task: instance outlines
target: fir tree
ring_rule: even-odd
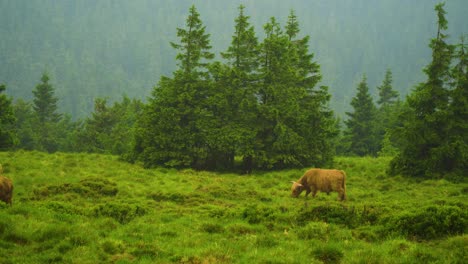
[[[18,144],[16,148],[29,150],[33,150],[35,147],[35,133],[34,124],[36,119],[34,111],[30,102],[27,102],[21,99],[18,99],[13,106],[16,120],[15,127],[18,137]]]
[[[33,109],[35,114],[36,120],[33,125],[35,133],[35,149],[51,152],[57,151],[59,147],[58,138],[59,128],[58,130],[58,125],[61,119],[61,114],[57,113],[57,104],[58,100],[54,94],[54,88],[49,82],[49,77],[45,72],[41,78],[41,83],[37,85],[33,93],[34,97],[33,102]]]
[[[445,167],[446,170],[455,174],[464,175],[466,178],[466,171],[468,171],[468,87],[468,60],[467,47],[463,36],[459,45],[457,45],[457,51],[456,56],[457,63],[453,69],[453,88],[450,92],[451,98],[451,102],[449,106],[448,120],[450,121],[449,132],[449,143],[447,147],[447,153],[450,158]]]
[[[55,97],[54,93],[55,91],[53,87],[49,82],[49,78],[48,74],[44,73],[41,78],[42,83],[38,84],[33,92],[34,98],[33,103],[33,108],[38,118],[40,123],[44,123],[51,122],[55,123],[60,120],[61,116],[57,111],[58,105],[57,107],[58,98]]]
[[[403,127],[397,130],[401,141],[399,144],[400,152],[391,162],[391,173],[419,177],[440,177],[451,163],[452,156],[449,150],[450,130],[449,110],[450,94],[448,84],[450,77],[453,46],[446,42],[447,35],[444,33],[447,28],[447,21],[445,18],[444,4],[438,4],[435,8],[438,19],[438,25],[436,37],[431,40],[430,47],[432,50],[432,62],[423,70],[427,76],[427,81],[419,84],[407,99],[409,109],[402,115]]]
[[[378,149],[379,155],[385,153],[385,155],[395,154],[396,153],[394,144],[393,139],[389,131],[397,125],[397,116],[398,112],[401,107],[401,103],[399,100],[399,93],[393,89],[392,82],[392,73],[390,69],[387,69],[382,85],[376,88],[379,92],[379,99],[377,102],[379,107],[376,114],[376,141],[378,144]],[[382,150],[385,146],[386,150]],[[391,149],[394,151],[387,151]]]
[[[284,33],[281,29],[275,18],[271,18],[269,23],[264,26],[266,37],[261,46],[260,58],[261,66],[259,71],[261,78],[258,92],[259,104],[258,132],[257,137],[258,147],[255,154],[255,161],[260,168],[276,168],[313,166],[323,166],[331,162],[332,154],[331,141],[336,134],[332,112],[328,108],[328,102],[330,98],[326,87],[315,87],[320,78],[319,67],[317,63],[313,61],[313,56],[308,49],[309,37],[297,38],[299,27],[294,12],[291,12]]]
[[[180,43],[171,42],[172,47],[179,51],[176,58],[179,62],[178,66],[183,73],[188,75],[195,74],[200,74],[200,70],[207,67],[207,62],[203,59],[209,60],[214,58],[214,54],[209,51],[211,47],[209,43],[209,39],[210,35],[205,33],[205,27],[200,19],[200,16],[193,4],[189,10],[189,15],[186,21],[186,28],[177,28],[177,35],[180,39]]]
[[[192,6],[189,11],[189,15],[186,21],[186,28],[177,28],[177,34],[181,43],[170,43],[179,52],[176,57],[179,67],[174,74],[174,78],[162,77],[158,85],[153,90],[152,96],[141,120],[137,137],[136,151],[147,167],[161,165],[175,167],[189,167],[205,168],[208,157],[208,150],[206,139],[209,129],[211,114],[208,110],[207,100],[210,96],[211,88],[208,78],[207,60],[212,59],[214,55],[210,52],[209,35],[207,34],[195,6]]]
[[[348,154],[362,156],[371,155],[375,155],[377,151],[377,146],[375,132],[376,134],[376,108],[373,102],[368,88],[366,75],[364,75],[357,88],[357,92],[356,96],[352,98],[351,105],[353,108],[354,112],[347,112],[349,119],[345,121],[347,127],[345,133],[345,139]]]
[[[212,78],[215,91],[215,95],[211,98],[212,111],[217,118],[218,125],[212,135],[218,138],[218,146],[211,152],[218,157],[217,160],[222,163],[221,167],[230,168],[234,167],[234,155],[240,155],[243,159],[243,171],[249,173],[252,169],[252,157],[255,146],[256,124],[256,113],[257,99],[255,95],[258,65],[258,42],[255,34],[254,27],[250,25],[249,16],[246,16],[244,11],[245,7],[242,5],[239,6],[239,15],[235,20],[234,35],[233,33],[231,44],[226,51],[221,53],[222,57],[227,60],[227,65],[223,66],[215,63],[211,68]],[[219,142],[219,138],[225,139]]]
[[[379,99],[377,103],[382,107],[393,104],[398,98],[399,94],[397,91],[393,90],[392,83],[392,73],[390,69],[387,69],[386,74],[385,72],[385,77],[381,86],[377,87],[377,88],[379,92]]]
[[[16,141],[17,137],[14,125],[16,121],[12,106],[11,99],[7,97],[4,93],[6,89],[5,85],[1,84],[0,87],[0,151],[12,148]]]

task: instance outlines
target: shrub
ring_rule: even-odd
[[[93,209],[96,216],[103,216],[112,217],[120,223],[125,224],[137,217],[142,216],[146,214],[146,209],[138,205],[130,204],[123,202],[111,202],[99,205]]]
[[[237,235],[241,235],[252,234],[256,233],[256,230],[254,228],[247,224],[241,223],[237,223],[231,225],[227,228],[229,233],[232,234]]]
[[[102,242],[101,245],[102,248],[105,253],[112,255],[120,253],[123,253],[125,249],[124,245],[122,241],[108,239]]]
[[[457,206],[428,206],[414,212],[404,212],[401,214],[386,219],[387,225],[387,230],[391,232],[395,232],[413,239],[424,240],[435,239],[451,235],[461,234],[465,233],[468,225],[468,212]]]
[[[319,247],[315,249],[312,253],[315,259],[322,261],[324,263],[340,263],[341,259],[343,258],[344,254],[341,249],[334,245],[325,244],[325,245]]]
[[[310,222],[305,226],[297,231],[297,234],[298,238],[306,240],[311,239],[327,240],[329,233],[329,226],[327,223],[319,222]]]
[[[352,207],[348,208],[341,205],[320,205],[315,207],[309,208],[301,208],[296,218],[296,222],[300,225],[304,225],[311,221],[321,221],[329,223],[344,225],[350,228],[354,228],[358,226],[371,223],[375,223],[380,217],[380,212],[377,208],[370,206],[363,206],[362,208],[356,207]]]
[[[114,196],[118,193],[118,189],[116,186],[116,184],[106,179],[98,178],[92,177],[94,178],[87,178],[82,180],[78,183],[66,183],[59,185],[48,185],[34,189],[33,194],[34,194],[33,199],[37,200],[44,199],[50,196],[65,194],[75,193],[81,196],[91,197]]]
[[[148,195],[148,197],[158,202],[163,201],[170,201],[176,203],[183,203],[186,199],[187,198],[186,196],[179,193],[170,193],[156,192]]]
[[[156,258],[161,256],[163,252],[157,245],[150,243],[145,243],[141,242],[136,244],[136,248],[135,248],[129,252],[134,256],[138,258],[145,258],[156,259]]]
[[[262,206],[258,206],[257,204],[253,204],[255,205],[250,205],[243,209],[242,216],[248,223],[253,224],[257,224],[267,220],[273,215],[273,210],[270,208]]]
[[[223,233],[225,231],[223,226],[219,225],[221,224],[211,223],[203,223],[200,229],[205,232],[212,234],[213,233]]]

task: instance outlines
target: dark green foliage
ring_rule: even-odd
[[[55,90],[49,82],[49,77],[45,72],[41,78],[41,83],[37,85],[33,91],[34,98],[33,103],[34,116],[31,121],[34,135],[34,147],[40,151],[55,152],[59,149],[58,139],[60,138],[60,130],[59,123],[62,117],[57,111],[58,105],[57,107],[58,98],[55,97]]]
[[[346,207],[338,205],[328,205],[326,206],[316,206],[308,208],[301,208],[296,216],[295,222],[296,221],[298,225],[306,225],[310,221],[324,221],[322,222],[337,224],[346,226],[350,228],[354,228],[360,225],[364,225],[374,223],[378,221],[382,212],[378,208],[373,206],[353,207]]]
[[[142,242],[138,244],[138,246],[133,249],[130,253],[134,256],[138,258],[145,259],[157,260],[159,256],[160,257],[165,253],[157,244],[151,243],[144,243]]]
[[[223,233],[225,230],[223,226],[219,224],[211,223],[205,223],[199,228],[204,232],[206,232],[211,234],[216,233]]]
[[[378,148],[378,144],[376,136],[376,116],[377,112],[368,88],[366,75],[364,75],[357,88],[356,96],[352,98],[351,105],[353,108],[354,112],[347,112],[349,119],[345,121],[346,127],[344,134],[344,143],[347,154],[362,156],[370,155],[372,156],[376,155]]]
[[[218,126],[211,135],[211,139],[222,138],[222,141],[217,140],[217,148],[214,154],[218,156],[218,160],[224,159],[225,168],[233,168],[234,155],[239,155],[243,157],[243,168],[244,172],[249,172],[253,168],[251,162],[254,149],[257,145],[255,141],[256,131],[255,127],[257,107],[257,99],[255,95],[256,84],[258,80],[257,72],[259,64],[258,61],[258,54],[259,50],[257,38],[255,34],[254,27],[250,25],[249,21],[250,17],[245,15],[244,6],[239,6],[239,14],[235,21],[235,27],[232,39],[231,44],[226,51],[221,53],[222,57],[227,60],[227,65],[222,65],[218,63],[213,64],[210,71],[214,82],[214,88],[217,92],[209,104],[214,106],[213,113],[218,117],[217,121]]]
[[[33,91],[34,96],[33,105],[34,112],[35,112],[40,123],[41,124],[50,123],[56,123],[61,119],[61,115],[57,113],[57,104],[58,100],[55,96],[55,90],[49,82],[49,78],[48,74],[44,73],[41,78],[41,83],[37,85]]]
[[[312,255],[313,255],[315,259],[319,260],[326,264],[331,263],[329,264],[336,263],[341,263],[341,259],[342,259],[344,255],[341,249],[337,246],[332,245],[328,244],[323,244],[325,245],[320,246],[314,250],[313,249]]]
[[[142,216],[146,214],[147,210],[146,208],[141,206],[137,204],[137,205],[129,203],[122,201],[112,201],[104,204],[100,204],[94,208],[94,214],[97,216],[103,216],[110,217],[116,220],[122,224],[126,224],[133,220],[134,218]]]
[[[328,109],[328,102],[330,98],[327,87],[314,87],[321,79],[318,64],[313,61],[313,54],[309,53],[308,48],[309,37],[297,38],[298,27],[295,15],[291,12],[286,27],[287,35],[283,32],[275,18],[271,18],[269,23],[264,26],[266,37],[261,45],[260,58],[260,79],[257,93],[258,103],[258,115],[256,124],[257,134],[256,141],[258,145],[254,151],[254,163],[262,169],[313,166],[325,166],[331,162],[333,154],[332,140],[336,134],[335,125],[332,111]]]
[[[6,85],[0,84],[0,151],[5,150],[12,148],[15,143],[17,137],[15,127],[14,125],[17,120],[16,120],[13,109],[11,99],[7,97],[4,93],[6,89]]]
[[[426,240],[431,239],[439,239],[448,236],[466,233],[468,228],[468,214],[466,208],[455,206],[430,206],[422,208],[414,212],[405,212],[383,220],[386,224],[386,228],[392,232],[397,232],[411,239],[422,239]]]
[[[253,168],[266,169],[311,166],[324,166],[331,163],[333,155],[333,137],[337,134],[333,112],[327,107],[330,97],[327,86],[315,87],[321,78],[318,64],[313,61],[313,55],[308,50],[309,37],[297,38],[299,30],[295,15],[292,11],[287,26],[287,34],[283,32],[274,17],[264,27],[267,36],[259,47],[253,28],[248,21],[248,17],[244,13],[244,7],[240,6],[231,45],[222,55],[227,61],[226,65],[216,62],[208,65],[203,59],[208,60],[212,58],[208,39],[195,8],[192,6],[186,25],[187,29],[177,29],[181,44],[171,44],[180,52],[176,58],[179,62],[179,70],[175,71],[173,78],[163,77],[153,91],[153,95],[139,123],[136,137],[135,156],[147,166],[190,167],[200,169],[233,169],[235,156],[241,157],[244,172],[251,172]]]
[[[387,69],[384,80],[383,81],[381,86],[377,87],[377,88],[379,92],[379,99],[377,103],[382,107],[387,105],[391,105],[395,103],[399,96],[399,93],[393,89],[392,84],[392,71],[389,69]]]
[[[33,109],[31,103],[30,103],[20,99],[15,102],[14,107],[14,111],[16,119],[16,129],[18,136],[18,143],[17,148],[29,150],[35,149],[35,139],[36,141],[34,126],[33,122],[34,118],[34,114]]]
[[[399,139],[398,145],[400,152],[390,164],[390,174],[401,174],[416,177],[426,177],[439,178],[449,174],[461,172],[462,174],[467,171],[468,165],[466,161],[468,147],[468,130],[466,124],[466,103],[467,99],[466,86],[466,61],[463,47],[458,55],[459,64],[457,70],[451,69],[454,46],[447,43],[446,38],[447,22],[442,3],[435,6],[438,18],[437,36],[431,40],[430,46],[432,50],[432,61],[424,70],[427,76],[427,81],[419,84],[408,98],[408,107],[401,116],[402,125],[394,131]],[[454,78],[455,82],[450,81]]]
[[[78,133],[76,140],[78,144],[73,150],[83,151],[97,153],[104,153],[118,155],[122,155],[126,160],[130,160],[129,154],[131,153],[134,143],[134,137],[136,122],[143,111],[143,103],[135,99],[132,100],[124,96],[121,102],[115,102],[110,108],[107,104],[107,100],[99,98],[95,100],[94,113],[93,111],[92,116],[85,120],[83,127]]]
[[[457,45],[456,56],[457,60],[456,64],[452,70],[453,79],[455,80],[453,84],[454,88],[450,91],[449,91],[452,101],[448,109],[448,118],[450,121],[449,136],[447,150],[446,149],[449,162],[447,166],[452,175],[459,174],[463,175],[464,172],[468,171],[468,87],[468,60],[467,47],[463,36],[459,45]]]
[[[391,130],[398,125],[398,115],[402,108],[402,104],[399,99],[399,93],[393,89],[392,71],[388,68],[381,86],[377,87],[379,94],[378,107],[376,115],[376,139],[378,154],[382,156],[394,156],[398,153],[395,144],[396,139],[392,137]]]
[[[330,230],[329,229],[329,224],[322,222],[313,222],[311,221],[306,225],[298,230],[297,234],[298,238],[306,240],[315,239],[324,241],[328,240]]]
[[[206,61],[214,57],[209,51],[209,34],[205,34],[205,29],[194,6],[189,9],[189,15],[186,21],[186,28],[177,28],[177,36],[181,39],[179,44],[171,43],[172,46],[180,51],[176,58],[179,62],[179,68],[174,74],[173,78],[162,77],[158,85],[154,88],[152,96],[140,122],[136,143],[135,152],[148,168],[157,165],[173,167],[186,167],[205,168],[209,163],[208,159],[209,147],[206,143],[207,133],[210,129],[211,114],[208,108],[207,100],[211,95],[210,84],[207,80]]]
[[[169,193],[156,192],[149,195],[150,198],[158,202],[165,201],[171,201],[177,203],[184,203],[188,197],[182,194],[173,192]]]
[[[271,208],[263,206],[259,206],[255,205],[249,206],[245,208],[242,212],[242,218],[246,220],[248,223],[252,224],[256,224],[270,220],[273,216],[274,212]]]
[[[96,178],[87,178],[83,179],[78,183],[66,183],[59,185],[48,185],[43,187],[39,187],[33,190],[33,199],[44,199],[50,196],[63,195],[69,195],[72,193],[85,197],[89,197],[93,198],[105,196],[114,196],[118,193],[118,189],[115,183],[105,179],[106,178]]]

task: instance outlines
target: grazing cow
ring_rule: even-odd
[[[0,166],[0,200],[10,205],[12,204],[13,185],[12,181],[9,179],[3,176],[2,177],[3,169],[1,165]]]
[[[293,184],[291,188],[293,198],[294,197],[298,197],[305,189],[306,193],[305,196],[307,196],[311,191],[314,198],[318,190],[319,191],[324,192],[328,194],[333,191],[338,192],[340,201],[346,200],[346,188],[345,184],[346,176],[345,172],[341,170],[327,169],[310,169],[296,182],[292,182]]]

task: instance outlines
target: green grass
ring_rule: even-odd
[[[335,167],[347,172],[347,201],[340,203],[335,192],[329,195],[320,192],[315,199],[290,198],[290,181],[299,179],[304,170],[291,170],[256,173],[250,176],[189,170],[156,169],[146,170],[139,166],[119,161],[118,157],[102,155],[28,152],[0,152],[0,162],[3,166],[5,175],[14,181],[15,189],[12,207],[0,203],[0,263],[250,263],[467,263],[468,241],[468,184],[436,180],[423,181],[384,175],[389,158],[336,158]]]

